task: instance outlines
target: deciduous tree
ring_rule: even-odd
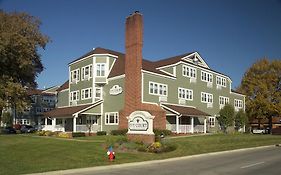
[[[231,105],[227,104],[220,110],[219,115],[217,118],[222,130],[226,133],[227,132],[227,128],[231,126],[233,126],[234,122],[234,107]]]
[[[41,33],[39,28],[41,23],[38,19],[25,13],[19,13],[15,12],[11,13],[7,13],[1,10],[0,11],[0,117],[3,108],[6,107],[16,106],[16,108],[22,109],[26,103],[26,97],[25,87],[36,87],[36,78],[41,71],[42,73],[43,67],[38,49],[42,48],[44,49],[49,40],[49,38]]]
[[[266,58],[259,60],[255,63],[248,69],[244,75],[240,86],[238,90],[243,94],[247,95],[246,100],[246,110],[250,120],[257,118],[269,118],[270,131],[272,127],[272,117],[281,115],[281,60],[275,60],[271,61]]]
[[[237,131],[241,128],[245,126],[248,120],[246,113],[242,110],[240,110],[236,113],[235,118],[235,128]]]

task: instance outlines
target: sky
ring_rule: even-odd
[[[44,50],[39,50],[45,69],[37,78],[39,88],[61,85],[68,79],[68,63],[97,47],[101,47],[125,53],[125,18],[135,11],[139,11],[143,14],[144,22],[144,34],[143,57],[153,61],[191,52],[197,51],[209,66],[212,69],[227,75],[232,79],[232,89],[238,87],[244,74],[249,67],[258,60],[266,57],[270,59],[281,59],[281,0],[0,0],[0,9],[9,12],[25,12],[40,19],[42,23],[40,29],[42,33],[50,37],[51,41]]]

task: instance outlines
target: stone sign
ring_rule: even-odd
[[[128,134],[141,134],[154,135],[153,130],[153,122],[154,116],[152,116],[149,112],[145,111],[133,111],[128,118]]]

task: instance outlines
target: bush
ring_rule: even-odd
[[[172,144],[164,142],[156,142],[152,143],[149,147],[148,145],[147,150],[148,152],[157,153],[169,152],[175,150],[177,148],[175,144]]]
[[[53,132],[49,131],[45,131],[44,136],[53,136],[55,134]]]
[[[164,136],[168,136],[172,134],[172,131],[165,129],[164,130],[154,129],[153,131],[155,135],[156,136],[160,136],[163,132]]]
[[[81,132],[73,132],[72,135],[72,137],[85,137],[85,133]]]
[[[58,132],[58,137],[63,138],[70,138],[70,135],[68,133],[60,132],[59,134]]]
[[[97,136],[106,135],[106,131],[98,131],[97,134]]]
[[[124,129],[120,130],[112,130],[110,134],[113,135],[126,135],[126,134],[128,131],[128,129]]]
[[[43,131],[38,131],[35,133],[39,136],[45,136],[45,131],[41,130]]]

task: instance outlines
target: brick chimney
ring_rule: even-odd
[[[156,121],[162,120],[157,123],[160,124],[157,128],[161,129],[165,129],[166,125],[166,119],[165,112],[160,107],[156,105],[142,104],[141,97],[142,91],[142,58],[143,36],[143,18],[140,12],[136,11],[136,12],[132,14],[126,18],[125,45],[125,89],[125,99],[124,109],[120,111],[119,128],[122,129],[128,127],[128,122],[127,117],[133,112],[137,110],[142,110],[150,112],[151,114],[155,116]]]

